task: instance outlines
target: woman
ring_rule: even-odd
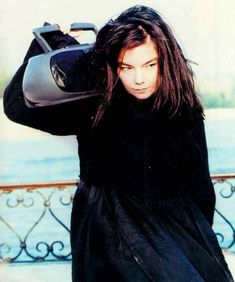
[[[81,181],[74,198],[71,225],[72,267],[73,281],[146,281],[177,282],[200,281],[213,282],[233,281],[212,228],[215,200],[215,195],[209,173],[206,143],[203,120],[203,110],[195,91],[192,71],[169,27],[157,12],[145,6],[135,6],[123,12],[116,20],[109,21],[98,33],[93,55],[101,73],[105,73],[105,78],[102,83],[107,89],[101,96],[50,107],[30,109],[25,106],[22,90],[22,77],[29,57],[41,51],[34,41],[23,65],[16,74],[5,92],[4,99],[5,112],[11,120],[57,135],[76,134],[79,145]]]

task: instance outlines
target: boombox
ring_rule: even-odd
[[[69,46],[53,50],[48,42],[47,37],[57,33],[61,36],[64,36],[57,25],[47,25],[42,27],[34,29],[33,33],[36,39],[42,48],[44,53],[33,57],[29,59],[23,78],[23,91],[25,100],[28,107],[37,107],[48,106],[90,97],[99,95],[96,87],[97,83],[95,77],[99,75],[94,67],[92,53],[94,42],[88,43],[82,43],[75,40],[77,43]],[[78,31],[82,33],[90,31],[96,37],[97,31],[95,25],[88,23],[76,23],[71,25],[71,31]]]

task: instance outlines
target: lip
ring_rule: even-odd
[[[149,89],[149,87],[145,88],[137,89],[133,89],[133,91],[139,91],[137,92],[145,91]]]

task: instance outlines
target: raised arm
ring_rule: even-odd
[[[79,134],[79,132],[92,125],[92,118],[95,114],[98,102],[98,97],[94,97],[62,104],[38,108],[28,108],[25,103],[22,88],[22,81],[27,64],[30,57],[43,53],[43,52],[36,40],[33,40],[23,62],[22,66],[18,70],[7,87],[4,93],[4,110],[9,119],[15,122],[57,135],[68,135]],[[73,38],[65,34],[62,38],[52,38],[52,42],[58,46],[63,47],[74,43]]]

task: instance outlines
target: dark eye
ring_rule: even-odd
[[[124,71],[131,70],[131,67],[127,66],[122,66],[121,65],[120,70]]]
[[[156,63],[152,63],[150,64],[149,64],[145,67],[150,68],[151,68],[157,65]]]

